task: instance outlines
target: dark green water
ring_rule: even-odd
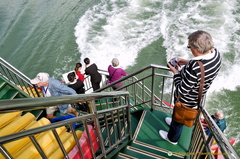
[[[225,132],[227,138],[235,137],[240,140],[240,120],[239,101],[240,91],[239,87],[240,83],[240,74],[239,70],[240,66],[240,54],[239,50],[240,46],[240,20],[239,16],[240,10],[240,5],[239,0],[234,0],[184,1],[173,0],[171,1],[136,0],[132,1],[122,0],[118,1],[112,0],[107,1],[93,0],[73,0],[69,1],[61,0],[0,0],[0,56],[32,79],[38,72],[47,72],[61,81],[62,74],[73,69],[75,63],[83,60],[83,58],[88,57],[99,66],[100,69],[106,69],[113,57],[117,57],[120,61],[121,66],[131,73],[150,64],[166,65],[166,63],[171,57],[176,56],[187,58],[192,58],[191,53],[186,49],[187,41],[187,36],[192,32],[200,29],[205,30],[212,34],[216,46],[221,52],[223,59],[223,65],[218,77],[214,82],[209,91],[206,106],[208,110],[211,114],[218,110],[222,110],[226,115],[228,126]],[[234,146],[240,155],[240,142]]]

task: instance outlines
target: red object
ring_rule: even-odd
[[[216,159],[225,159],[225,158],[222,154],[222,153],[217,144],[211,146],[211,150],[213,151],[214,157]],[[229,139],[229,143],[232,145],[234,145],[236,141],[236,139],[232,137],[232,138]]]
[[[237,140],[233,137],[229,139],[230,144],[233,145],[234,145],[236,141]]]
[[[162,101],[162,103],[168,106],[174,107],[174,105],[169,105],[171,104],[164,101]]]
[[[85,130],[82,135],[80,139],[79,140],[83,154],[84,154],[84,158],[87,159],[92,159],[93,157],[90,146],[90,140],[89,142],[87,134],[86,130]],[[89,133],[90,131],[90,136],[92,140],[94,152],[96,152],[99,148],[97,139],[94,132],[94,128],[90,125],[88,125]],[[68,153],[68,156],[72,159],[81,159],[81,155],[78,149],[77,145],[75,145],[73,149]]]
[[[95,135],[93,126],[88,125],[88,127],[90,134],[90,138],[92,139],[93,149],[94,147],[94,151],[95,153],[97,149],[98,150],[99,147],[97,139]],[[85,130],[82,135],[84,137],[87,139],[88,139],[87,133]],[[90,146],[90,141],[88,141],[89,143]]]
[[[35,87],[37,90],[42,91],[42,88],[40,87]],[[34,89],[34,87],[30,87],[30,89]]]
[[[208,127],[208,125],[204,119],[201,119],[201,123],[204,129],[207,129]]]
[[[42,88],[40,87],[36,87],[36,89],[39,89],[37,90],[42,91]]]

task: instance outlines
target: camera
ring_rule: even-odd
[[[174,67],[176,67],[178,64],[177,58],[173,58],[172,61],[171,59],[169,63]],[[167,66],[168,66],[168,65],[167,64]]]

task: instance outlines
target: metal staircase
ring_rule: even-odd
[[[34,86],[30,83],[30,79],[14,67],[6,61],[0,57],[0,99],[7,99],[26,98],[38,97],[42,96],[39,92],[39,90]]]
[[[164,118],[171,115],[173,110],[172,106],[172,95],[173,89],[172,80],[172,76],[168,74],[168,68],[156,65],[150,65],[119,80],[109,85],[105,85],[104,77],[102,83],[102,87],[94,93],[69,96],[52,97],[38,98],[30,98],[40,95],[37,89],[29,83],[29,79],[8,64],[2,59],[0,59],[0,75],[4,79],[0,86],[8,85],[6,88],[2,86],[0,93],[3,98],[0,103],[0,114],[8,112],[19,111],[40,110],[53,105],[58,105],[75,103],[80,102],[91,102],[91,109],[90,113],[79,117],[35,128],[29,130],[25,130],[0,137],[0,152],[7,158],[13,158],[4,145],[19,139],[29,137],[37,151],[42,158],[47,158],[45,153],[34,136],[40,133],[51,130],[56,138],[60,148],[59,153],[63,154],[65,158],[69,158],[67,151],[61,142],[55,129],[63,126],[69,127],[73,134],[78,152],[83,158],[85,152],[82,148],[76,134],[77,129],[72,126],[73,123],[82,122],[87,133],[89,146],[89,152],[93,158],[174,158],[215,158],[211,150],[211,144],[214,139],[226,158],[235,159],[239,158],[234,150],[205,109],[201,110],[201,113],[209,125],[210,131],[210,135],[206,136],[200,121],[198,118],[194,127],[190,128],[185,127],[178,145],[172,145],[160,137],[158,133],[159,129],[168,131],[169,127],[166,124]],[[89,124],[93,124],[99,145],[99,150],[95,153],[87,126]],[[10,95],[5,95],[11,87],[18,89],[28,98],[18,99],[10,97]],[[111,86],[121,81],[124,81],[124,86],[116,91],[112,91]],[[85,84],[87,90],[91,89],[88,77]],[[121,100],[115,102],[116,97]]]
[[[25,98],[29,98],[29,96],[27,94],[16,88],[17,87],[13,85],[9,82],[4,79],[0,76],[0,99],[10,99]]]

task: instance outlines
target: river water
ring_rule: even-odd
[[[234,137],[240,140],[240,103],[239,99],[240,95],[240,70],[240,20],[239,16],[240,10],[240,4],[239,0],[168,0],[164,1],[158,0],[75,0],[68,1],[64,0],[0,0],[0,56],[32,79],[38,72],[47,72],[55,78],[61,80],[62,74],[73,69],[76,62],[83,62],[84,57],[89,57],[91,61],[97,64],[100,69],[106,70],[113,57],[117,57],[120,61],[120,65],[130,73],[151,64],[157,64],[165,66],[167,61],[173,56],[177,56],[185,58],[192,58],[191,52],[186,48],[188,35],[197,30],[204,30],[208,32],[212,35],[215,45],[219,50],[222,55],[223,63],[220,73],[212,85],[208,93],[206,105],[207,110],[212,114],[219,109],[224,112],[227,119],[228,126],[224,133],[229,138]],[[240,142],[234,146],[234,147],[240,155]]]

